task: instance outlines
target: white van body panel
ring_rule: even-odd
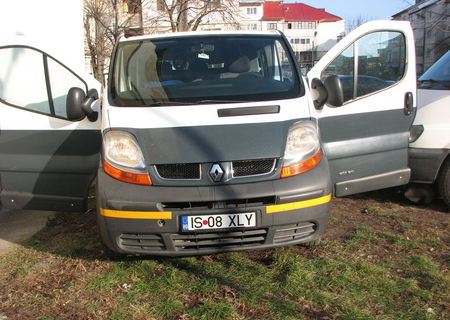
[[[450,149],[450,90],[442,90],[418,89],[418,104],[416,117],[414,121],[414,125],[423,125],[424,131],[418,139],[410,145],[413,148],[425,148]]]
[[[108,105],[105,109],[108,113],[110,127],[131,128],[157,128],[182,127],[240,124],[276,122],[285,121],[297,118],[309,118],[309,108],[307,108],[308,100],[307,95],[300,98],[287,100],[225,104],[189,105],[162,107],[114,107]],[[234,117],[218,117],[218,110],[230,108],[240,108],[256,106],[272,106],[275,105],[280,105],[280,113]]]
[[[391,87],[386,88],[383,92],[378,92],[369,98],[365,96],[352,101],[341,108],[323,108],[322,110],[314,112],[320,118],[331,116],[382,111],[389,109],[397,109],[403,105],[403,92],[408,91],[416,86],[415,65],[415,55],[407,55],[406,71],[403,80]],[[330,62],[356,40],[367,34],[379,31],[394,31],[402,32],[410,41],[406,41],[407,47],[406,52],[414,52],[414,37],[409,22],[405,21],[371,21],[364,24],[351,32],[326,53],[324,57],[308,72],[307,76],[309,81],[315,78],[321,78],[321,73],[330,63]],[[416,92],[412,91],[414,102],[416,101]]]

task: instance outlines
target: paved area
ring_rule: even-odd
[[[48,211],[40,211],[23,210],[19,211],[0,211],[0,256],[1,256],[9,252],[19,243],[29,238],[42,229],[46,224],[49,218],[53,216],[56,212]]]

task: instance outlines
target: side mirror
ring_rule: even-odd
[[[325,80],[324,84],[327,90],[328,94],[327,104],[328,104],[334,107],[339,107],[343,105],[344,101],[344,96],[342,84],[340,78],[336,75],[332,75],[328,77]]]
[[[96,121],[98,117],[98,112],[93,111],[91,108],[93,102],[98,99],[98,93],[96,89],[92,89],[88,91],[87,96],[82,89],[77,87],[72,87],[74,88],[69,89],[66,100],[66,106],[67,116],[69,120],[74,121],[79,121],[83,119],[86,115],[90,121]]]
[[[317,78],[312,79],[311,84],[311,88],[317,90],[318,96],[313,100],[315,108],[318,110],[322,110],[324,105],[326,103],[333,107],[339,107],[343,105],[344,100],[344,96],[341,82],[338,76],[333,75],[326,78],[324,82]]]
[[[75,87],[69,89],[66,100],[66,110],[68,119],[72,121],[79,121],[83,119],[86,115],[82,109],[82,105],[86,97],[85,93],[82,89]]]
[[[328,93],[323,82],[319,79],[318,78],[314,78],[311,82],[311,88],[317,90],[318,96],[314,98],[313,103],[314,103],[314,107],[318,110],[322,110],[324,105],[326,102],[328,98]]]

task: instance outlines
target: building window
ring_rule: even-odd
[[[247,30],[257,30],[257,25],[255,24],[251,24],[247,25]]]
[[[255,7],[251,7],[253,8],[247,8],[247,15],[256,15],[257,13],[257,8]]]
[[[277,28],[277,23],[268,23],[267,28],[269,30],[276,30]]]
[[[310,39],[308,38],[302,38],[301,40],[300,38],[300,43],[303,44],[310,44]]]
[[[304,22],[288,22],[287,25],[287,29],[315,29],[317,24],[315,21],[311,21],[307,22],[303,21]]]
[[[165,5],[164,0],[159,0],[155,1],[157,2],[157,11],[165,11]]]
[[[124,0],[123,3],[123,9],[124,13],[135,14],[141,12],[141,1],[139,0]]]
[[[219,8],[221,5],[221,0],[210,0],[209,5],[212,8]]]

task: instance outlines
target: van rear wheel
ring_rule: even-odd
[[[450,208],[450,159],[447,159],[443,166],[442,166],[438,179],[438,189],[441,196],[444,201]]]

